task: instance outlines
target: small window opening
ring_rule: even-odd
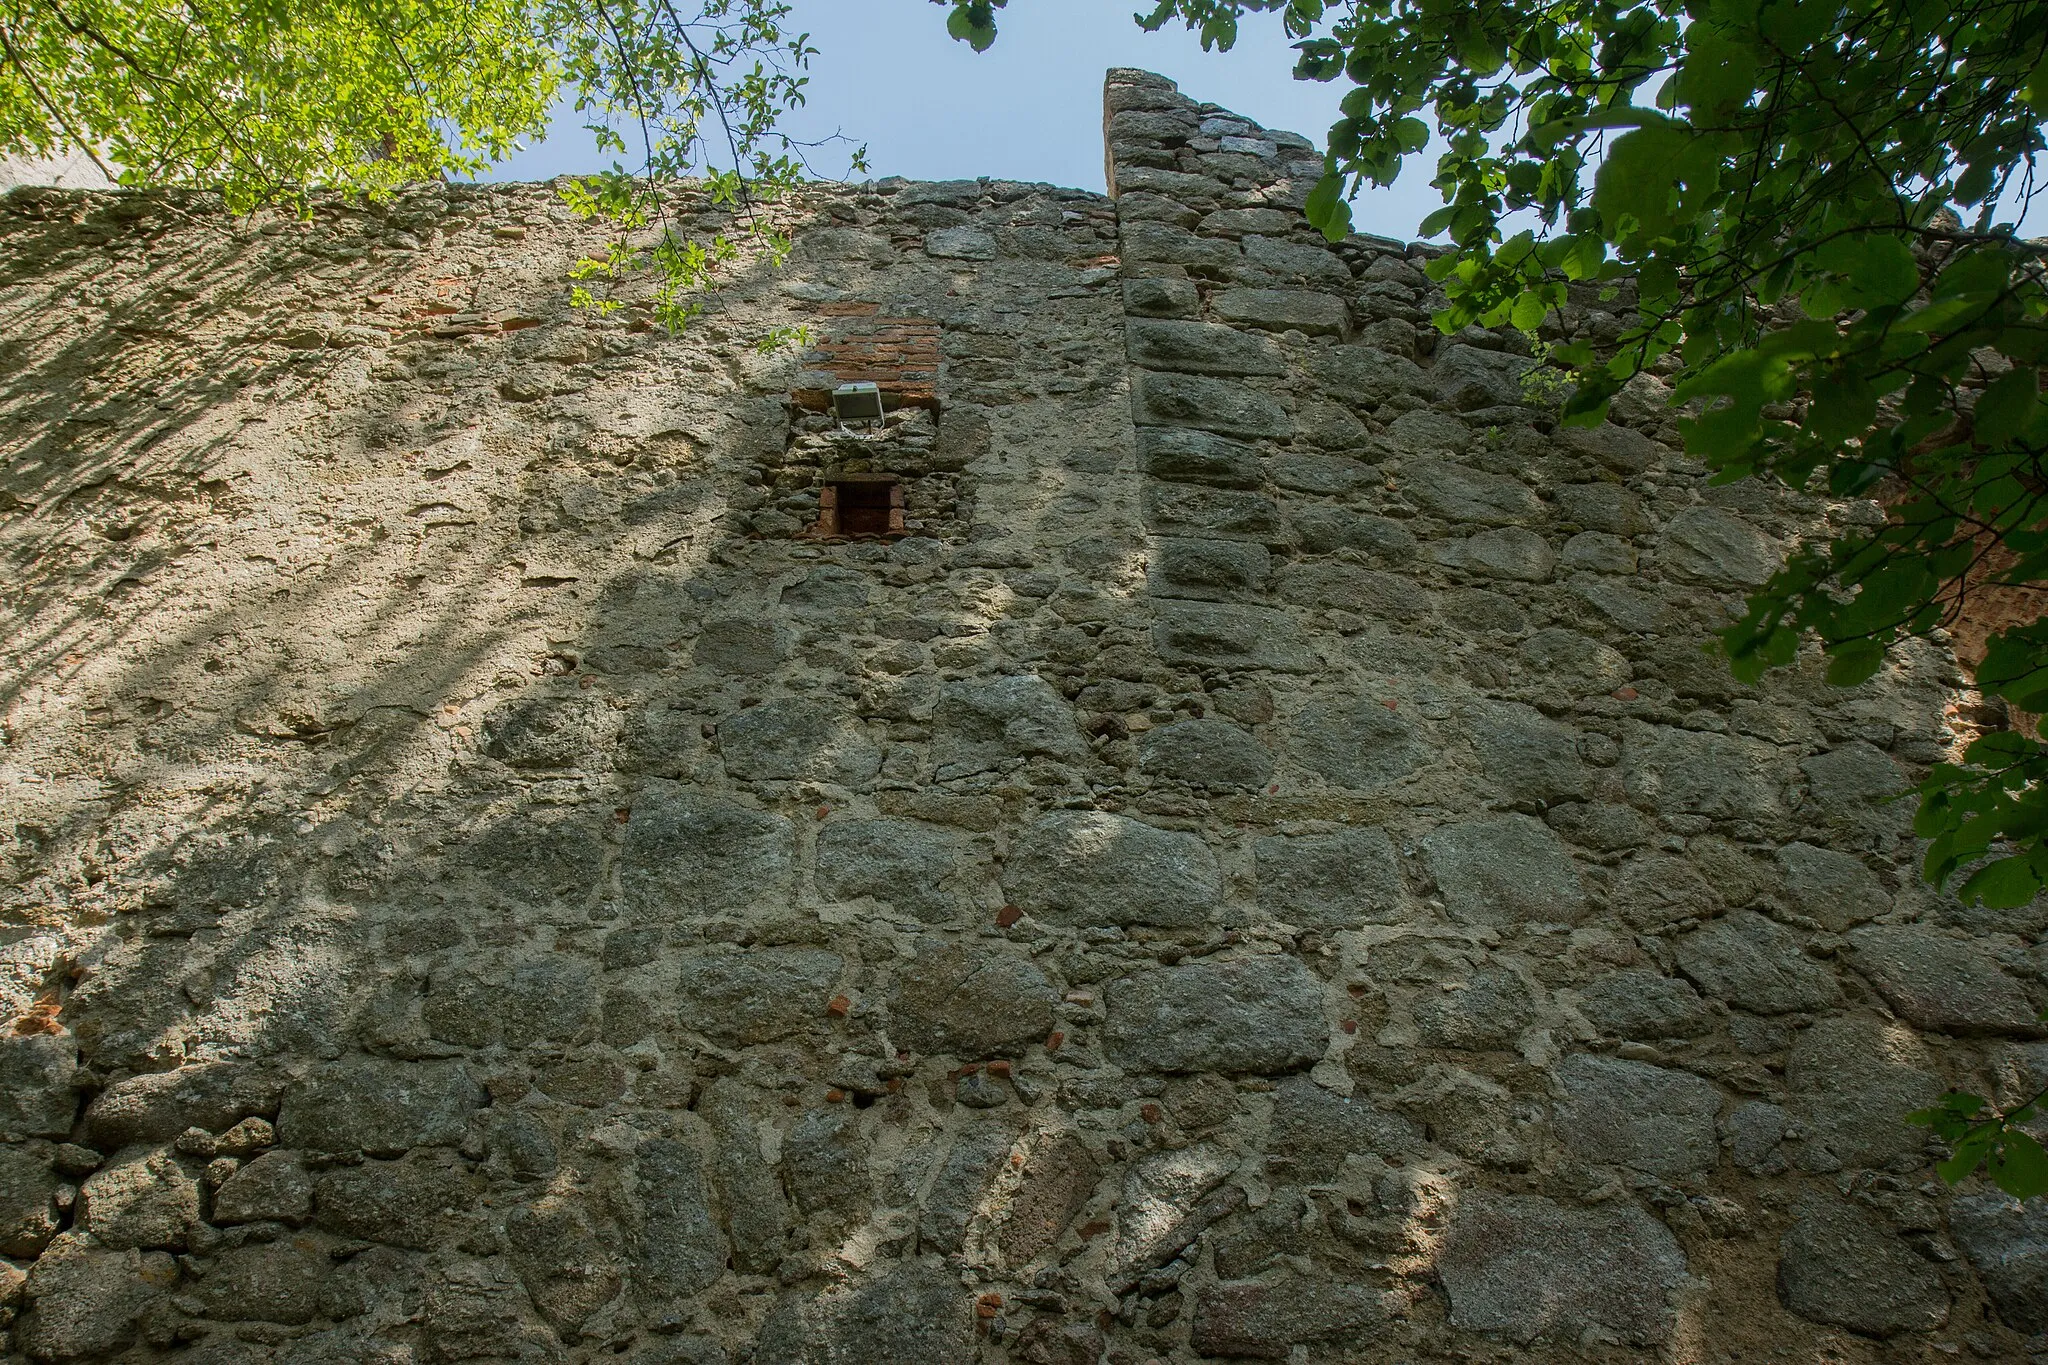
[[[820,491],[820,516],[811,533],[819,537],[887,537],[907,534],[903,488],[893,475],[869,475],[844,477],[827,481]]]

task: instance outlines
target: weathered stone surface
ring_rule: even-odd
[[[1027,1044],[1043,1040],[1052,1029],[1057,995],[1043,972],[1027,957],[1011,951],[931,941],[900,971],[891,1010],[891,1037],[899,1046],[923,1053],[941,1053],[967,1060],[1014,1054]]]
[[[1237,1158],[1217,1144],[1203,1143],[1180,1149],[1153,1153],[1131,1164],[1126,1170],[1116,1209],[1116,1231],[1108,1253],[1108,1272],[1113,1284],[1126,1284],[1136,1275],[1168,1261],[1181,1252],[1226,1205],[1207,1201],[1238,1165]]]
[[[185,1171],[171,1153],[159,1150],[139,1153],[101,1167],[79,1188],[80,1227],[101,1245],[114,1249],[182,1249],[192,1228],[200,1222],[200,1198],[197,1180]]]
[[[1783,812],[1786,777],[1777,751],[1771,746],[1742,737],[1658,727],[1631,734],[1624,746],[1624,776],[1631,802],[1646,810],[1723,819],[1767,819]]]
[[[176,1282],[179,1272],[172,1256],[162,1251],[109,1251],[81,1233],[66,1233],[37,1259],[23,1288],[29,1308],[18,1329],[19,1344],[33,1360],[60,1362],[85,1360],[120,1350],[138,1339],[138,1322]]]
[[[79,1096],[70,1083],[77,1069],[77,1047],[67,1032],[0,1035],[0,1134],[10,1139],[33,1137],[61,1138],[68,1136],[78,1113]]]
[[[1286,372],[1286,364],[1277,348],[1264,338],[1233,328],[1205,322],[1149,320],[1132,320],[1125,329],[1130,362],[1152,369],[1216,375],[1278,375]]]
[[[1376,407],[1397,395],[1413,394],[1425,387],[1425,374],[1411,359],[1367,346],[1337,346],[1314,352],[1309,371],[1326,392],[1339,400],[1367,407]]]
[[[1107,812],[1054,812],[1019,835],[1003,872],[1003,886],[1011,902],[1050,923],[1080,925],[1145,924],[1183,927],[1205,921],[1221,895],[1216,859],[1197,836],[1167,831]]]
[[[992,769],[1009,760],[1039,756],[1069,763],[1087,757],[1087,746],[1076,726],[1072,708],[1053,686],[1033,675],[1021,674],[1001,678],[955,682],[942,689],[934,717],[937,736],[933,754],[938,779],[946,780]]]
[[[794,644],[793,632],[780,623],[748,618],[722,618],[706,622],[700,631],[694,649],[694,662],[722,672],[746,676],[770,675],[792,656]]]
[[[1840,992],[1832,975],[1824,966],[1805,955],[1798,940],[1790,931],[1754,912],[1738,911],[1685,935],[1675,946],[1679,967],[1705,994],[1756,1014],[1777,1014],[1824,1008],[1836,1001]]]
[[[765,702],[722,721],[718,729],[720,749],[730,775],[745,780],[813,780],[855,785],[873,776],[880,765],[879,753],[864,727],[848,713],[829,703],[802,699]]]
[[[1219,540],[1164,536],[1153,539],[1148,560],[1148,589],[1154,596],[1208,600],[1226,600],[1265,592],[1271,576],[1273,557],[1263,544],[1239,540]]]
[[[1599,574],[1634,575],[1638,567],[1638,557],[1633,547],[1619,537],[1600,531],[1583,531],[1567,539],[1558,560],[1566,570],[1579,570]]]
[[[461,1212],[469,1203],[460,1169],[450,1164],[429,1160],[375,1161],[329,1169],[316,1179],[313,1194],[316,1225],[340,1234],[422,1251],[434,1245],[445,1215]]]
[[[1231,289],[1218,292],[1209,303],[1214,315],[1224,320],[1273,331],[1299,331],[1312,335],[1339,335],[1348,327],[1348,311],[1342,299],[1321,293],[1267,289]]]
[[[1406,465],[1400,481],[1404,493],[1425,511],[1451,521],[1498,525],[1522,524],[1538,519],[1543,513],[1542,503],[1528,486],[1517,479],[1442,460],[1421,460]]]
[[[1775,858],[1784,877],[1787,900],[1793,910],[1816,920],[1832,932],[1842,932],[1857,923],[1880,916],[1891,908],[1891,899],[1867,864],[1850,855],[1796,841],[1779,849]]]
[[[1179,722],[1147,732],[1139,742],[1139,769],[1150,775],[1215,789],[1257,789],[1265,784],[1273,771],[1274,756],[1246,731],[1225,721],[1201,719]]]
[[[1548,827],[1526,816],[1510,815],[1468,821],[1440,828],[1420,841],[1423,863],[1437,883],[1449,916],[1462,923],[1504,926],[1527,922],[1575,924],[1585,914],[1586,902],[1582,878],[1562,842]]]
[[[1594,428],[1560,427],[1556,436],[1567,448],[1590,458],[1619,474],[1639,473],[1667,456],[1667,452],[1649,437],[1631,427],[1615,421],[1607,421]]]
[[[1412,457],[1425,461],[1424,466],[1419,472],[1412,468],[1395,485],[1404,488],[1417,477],[1431,481],[1431,487],[1442,463],[1440,457],[1462,455],[1472,444],[1473,434],[1469,425],[1455,416],[1430,409],[1418,409],[1401,414],[1390,423],[1381,437],[1385,445],[1405,457]],[[1465,481],[1474,471],[1459,466],[1446,466],[1452,495],[1461,497],[1473,487]],[[1518,507],[1521,503],[1521,495],[1503,486],[1500,490]],[[1433,494],[1414,494],[1410,496],[1437,496]]]
[[[1587,636],[1555,626],[1534,632],[1516,651],[1526,670],[1543,681],[1547,688],[1582,694],[1607,692],[1625,685],[1633,674],[1630,663],[1619,652]]]
[[[1888,847],[1886,842],[1910,830],[1914,802],[1894,799],[1910,785],[1893,760],[1869,743],[1858,739],[1831,751],[1802,760],[1799,767],[1806,780],[1806,799],[1800,814],[1818,828],[1847,834],[1861,846]]]
[[[1240,247],[1233,241],[1198,236],[1184,229],[1160,222],[1141,220],[1122,223],[1121,236],[1124,253],[1130,260],[1204,267],[1226,271],[1241,261]]]
[[[924,250],[928,256],[938,259],[977,261],[993,260],[997,255],[996,241],[993,236],[977,229],[965,227],[953,227],[930,232],[924,240]]]
[[[1565,1097],[1556,1110],[1555,1128],[1566,1144],[1588,1160],[1623,1165],[1666,1178],[1706,1173],[1714,1167],[1718,1152],[1716,1123],[1722,1095],[1709,1083],[1689,1073],[1633,1061],[1577,1053],[1555,1068]]]
[[[825,621],[842,620],[847,613],[869,605],[872,593],[869,578],[858,571],[827,564],[811,568],[802,580],[785,588],[781,595],[781,602],[801,618]]]
[[[812,948],[758,948],[709,953],[684,960],[678,976],[678,1024],[727,1046],[741,1046],[783,1039],[820,1024],[846,961],[837,953]]]
[[[618,719],[609,704],[594,698],[566,697],[520,700],[504,704],[487,717],[483,725],[484,752],[501,761],[521,768],[554,768],[587,766],[600,762],[603,749],[618,729]]]
[[[1532,582],[1544,582],[1550,578],[1556,563],[1556,557],[1548,542],[1534,532],[1513,526],[1496,528],[1475,534],[1459,547],[1463,564],[1469,570],[1489,577]]]
[[[265,1069],[238,1063],[216,1063],[134,1076],[111,1085],[97,1095],[85,1113],[87,1137],[105,1151],[133,1144],[167,1142],[194,1126],[218,1133],[246,1116],[276,1114],[283,1082],[280,1076]],[[68,1117],[59,1134],[69,1134]],[[67,1095],[67,1107],[75,1103],[75,1097]]]
[[[1191,427],[1231,436],[1282,439],[1292,433],[1292,420],[1276,400],[1257,390],[1220,379],[1140,370],[1133,375],[1132,394],[1134,417],[1139,424]]]
[[[361,1151],[374,1156],[394,1155],[414,1147],[453,1146],[461,1142],[470,1115],[485,1102],[484,1090],[468,1067],[460,1063],[443,1061],[406,1063],[369,1058],[353,1058],[320,1068],[285,1092],[278,1125],[280,1140],[288,1147],[335,1153]]]
[[[1628,926],[1646,931],[1662,931],[1714,917],[1723,907],[1722,897],[1701,867],[1690,859],[1654,854],[1639,855],[1623,865],[1610,890],[1609,905]]]
[[[1020,1266],[1055,1246],[1081,1208],[1089,1201],[1103,1172],[1081,1137],[1069,1131],[1045,1135],[1034,1145],[1024,1167],[1021,1182],[1004,1215],[996,1240],[1011,1266]]]
[[[1527,357],[1460,344],[1440,346],[1429,374],[1431,384],[1438,399],[1461,411],[1530,403],[1524,384],[1537,363]]]
[[[1145,472],[1155,479],[1236,488],[1257,488],[1266,477],[1255,447],[1213,433],[1180,428],[1162,427],[1141,429],[1137,434],[1139,457]]]
[[[529,1296],[508,1265],[498,1260],[462,1259],[435,1272],[423,1297],[421,1324],[430,1359],[503,1358],[544,1361],[560,1358],[560,1345],[554,1333],[534,1315]]]
[[[1243,239],[1244,254],[1249,263],[1271,273],[1325,286],[1348,284],[1352,274],[1342,259],[1325,248],[1276,237],[1249,235]]]
[[[1257,607],[1187,602],[1161,602],[1155,607],[1154,647],[1166,663],[1202,667],[1268,669],[1291,673],[1312,671],[1317,661],[1295,621],[1285,613]]]
[[[788,819],[693,793],[668,783],[649,784],[631,810],[620,855],[619,882],[630,903],[642,916],[734,910],[786,889],[793,871],[794,835]]]
[[[222,1225],[272,1221],[298,1224],[311,1217],[313,1202],[313,1182],[293,1152],[273,1151],[260,1156],[237,1171],[214,1193],[210,1221]]]
[[[793,1221],[778,1175],[763,1152],[760,1121],[747,1088],[734,1078],[720,1078],[707,1087],[698,1106],[714,1145],[708,1174],[717,1194],[735,1268],[749,1274],[764,1274],[779,1264]],[[701,1221],[697,1209],[710,1207],[701,1199],[702,1178],[689,1176],[690,1159],[658,1150],[647,1152],[638,1178],[651,1190],[668,1188],[681,1200],[663,1216],[674,1218],[673,1224],[653,1234],[659,1238],[680,1238],[698,1249],[689,1253],[691,1265],[716,1266],[718,1258],[717,1228]],[[708,1269],[684,1274],[684,1279],[711,1273]],[[676,1168],[684,1174],[670,1177]]]
[[[820,895],[833,901],[869,897],[891,904],[929,923],[941,923],[958,915],[966,898],[957,882],[967,850],[963,838],[937,827],[908,819],[843,820],[823,826],[818,835],[815,879]]]
[[[1429,611],[1430,595],[1410,578],[1342,563],[1328,562],[1299,562],[1287,565],[1276,578],[1275,593],[1284,600],[1303,606],[1341,609],[1367,616],[1403,622],[1419,619]]]
[[[269,1243],[232,1248],[217,1257],[196,1292],[209,1317],[230,1322],[254,1322],[302,1325],[317,1316],[322,1286],[333,1264],[320,1241],[300,1233]]]
[[[1312,505],[1294,508],[1291,521],[1303,549],[1311,553],[1327,553],[1346,550],[1362,551],[1387,561],[1403,561],[1413,556],[1416,546],[1414,534],[1399,522],[1392,519],[1337,506]]]
[[[1159,483],[1148,486],[1144,495],[1146,529],[1156,535],[1238,538],[1264,543],[1284,543],[1283,522],[1278,504],[1263,495],[1241,490]]]
[[[1271,208],[1218,209],[1201,217],[1199,228],[1204,233],[1219,235],[1242,236],[1246,234],[1283,234],[1298,224],[1297,216],[1282,210]]]
[[[1948,1319],[1949,1297],[1932,1265],[1880,1225],[1868,1211],[1829,1195],[1810,1192],[1800,1203],[1794,1223],[1780,1240],[1779,1293],[1786,1307],[1809,1320],[1847,1328],[1869,1336],[1884,1337],[1942,1326]]]
[[[0,844],[0,1348],[37,1365],[869,1364],[880,1359],[1066,1365],[1205,1359],[1604,1361],[1754,1349],[2019,1357],[2040,1344],[2039,1228],[1925,1185],[1935,1144],[1900,1117],[1950,1084],[2016,1100],[2048,1074],[2034,1020],[2048,902],[1997,910],[1920,888],[1903,792],[1940,749],[1953,651],[1921,640],[1855,689],[1830,688],[1810,664],[1740,684],[1704,648],[1776,552],[1882,511],[1747,481],[1717,487],[1684,455],[1666,381],[1638,375],[1596,430],[1557,426],[1551,377],[1507,328],[1436,334],[1429,248],[1367,237],[1326,244],[1300,217],[1319,153],[1133,72],[1107,87],[1113,198],[993,179],[810,188],[786,271],[737,260],[712,322],[675,337],[561,308],[559,267],[595,239],[535,184],[401,186],[385,202],[213,233],[172,196],[0,193],[0,313],[50,323],[8,335],[0,537],[14,566]],[[1939,1276],[1957,1321],[1882,1345],[1785,1309],[1769,1279],[1804,1191],[1844,1200]],[[819,522],[828,485],[892,477],[904,534]],[[839,424],[820,399],[859,378],[890,395],[884,421]],[[1611,339],[1629,284],[1574,295],[1574,332]],[[1509,1189],[1538,1202],[1476,1252],[1472,1220]],[[807,353],[754,354],[747,338],[804,321]],[[708,232],[721,215],[686,185],[678,222]],[[1814,1278],[1840,1315],[1883,1295]]]
[[[2037,1199],[2024,1204],[2003,1192],[1992,1191],[1959,1197],[1950,1205],[1948,1219],[1950,1233],[1983,1278],[1987,1292],[2001,1319],[2016,1331],[2030,1333],[2048,1332],[2048,1205]]]
[[[1267,913],[1289,922],[1324,929],[1354,928],[1364,924],[1394,922],[1407,911],[1407,897],[1393,840],[1382,828],[1366,827],[1319,835],[1262,837],[1254,845],[1259,904]]]
[[[1520,703],[1485,702],[1472,705],[1469,722],[1471,739],[1480,770],[1488,774],[1497,786],[1514,798],[1541,806],[1586,795],[1589,772],[1579,753],[1577,732]]]
[[[626,1245],[627,1269],[634,1295],[649,1307],[670,1312],[683,1311],[691,1298],[719,1280],[727,1262],[727,1247],[713,1216],[704,1153],[686,1125],[680,1138],[648,1138],[633,1153],[630,1172],[635,1198],[635,1216]],[[772,1243],[744,1253],[754,1264],[770,1264],[778,1247]]]
[[[1437,1269],[1449,1298],[1451,1323],[1463,1329],[1495,1333],[1523,1345],[1542,1339],[1572,1342],[1590,1330],[1636,1345],[1657,1345],[1670,1338],[1675,1314],[1669,1297],[1687,1278],[1686,1259],[1669,1230],[1631,1204],[1609,1204],[1587,1209],[1568,1208],[1542,1198],[1468,1190],[1461,1196]]]
[[[1844,1168],[1883,1167],[1897,1160],[1917,1166],[1927,1130],[1905,1123],[1904,1115],[1930,1105],[1943,1089],[1938,1061],[1909,1029],[1860,1015],[1823,1018],[1800,1033],[1789,1054],[1785,1073],[1793,1110],[1806,1132],[1796,1161],[1804,1169],[1823,1172]]]
[[[1422,1139],[1411,1121],[1380,1108],[1362,1096],[1337,1095],[1305,1076],[1291,1076],[1282,1081],[1274,1095],[1274,1109],[1267,1144],[1273,1154],[1271,1162],[1274,1178],[1305,1184],[1335,1180],[1351,1155],[1398,1156],[1414,1151]]]
[[[1173,1072],[1205,1071],[1269,1073],[1293,1069],[1321,1057],[1329,1035],[1320,984],[1297,959],[1285,957],[1260,957],[1228,962],[1205,961],[1154,970],[1110,984],[1105,1042],[1111,1058],[1128,1069]]]
[[[1609,973],[1587,984],[1580,992],[1580,1011],[1602,1032],[1623,1038],[1645,1040],[1698,1037],[1713,1028],[1713,1019],[1693,986],[1687,981],[1646,970],[1628,970]]]
[[[1334,1280],[1304,1278],[1290,1274],[1275,1281],[1220,1282],[1201,1291],[1197,1296],[1191,1342],[1202,1355],[1284,1360],[1294,1346],[1306,1343],[1349,1341],[1387,1322],[1390,1312],[1379,1293],[1364,1285]]]
[[[52,1166],[49,1151],[27,1146],[0,1146],[0,1256],[30,1258],[40,1253],[61,1228],[61,1213],[57,1201],[61,1178]]]
[[[589,1040],[595,1028],[597,1004],[596,963],[561,953],[518,965],[495,1000],[502,1019],[502,1037],[508,1046],[521,1047],[545,1043],[571,1043]]]
[[[1312,703],[1292,721],[1288,752],[1291,759],[1337,785],[1357,789],[1376,789],[1398,782],[1420,768],[1428,759],[1426,740],[1419,727],[1397,708],[1389,708],[1380,697],[1364,696],[1334,697]]]
[[[1377,467],[1347,456],[1289,454],[1274,458],[1266,466],[1266,476],[1280,488],[1292,491],[1341,497],[1348,496],[1379,481],[1382,476]]]
[[[755,1357],[758,1365],[950,1365],[972,1358],[974,1347],[973,1296],[937,1257],[891,1262],[871,1274],[826,1292],[792,1292],[772,1310]]]
[[[1649,527],[1636,496],[1620,483],[1561,484],[1553,491],[1560,515],[1567,523],[1581,527],[1589,532],[1606,533],[1624,537],[1638,535]]]
[[[1134,316],[1182,318],[1195,316],[1199,309],[1199,296],[1194,281],[1186,279],[1160,278],[1124,279],[1122,285],[1125,311]]]
[[[1669,521],[1658,543],[1659,562],[1664,569],[1680,578],[1726,588],[1753,588],[1765,582],[1777,567],[1781,557],[1776,546],[1755,526],[1717,507],[1695,506],[1684,509]]]
[[[510,1260],[536,1307],[555,1331],[571,1341],[591,1315],[616,1296],[624,1278],[604,1244],[576,1200],[551,1193],[515,1208],[506,1216],[505,1228]]]
[[[1480,1051],[1505,1048],[1535,1019],[1536,1001],[1526,982],[1511,969],[1496,966],[1482,968],[1461,981],[1440,983],[1446,988],[1423,994],[1410,1010],[1422,1042],[1428,1046]]]
[[[1921,1028],[1954,1034],[2039,1033],[2041,1028],[2037,1010],[2016,981],[1985,952],[1966,941],[1925,925],[1874,925],[1855,930],[1850,936],[1853,963],[1900,1015]]]
[[[1755,1175],[1779,1175],[1788,1169],[1788,1163],[1780,1146],[1793,1126],[1790,1114],[1779,1105],[1755,1101],[1738,1106],[1726,1120],[1726,1134],[1729,1139],[1731,1158],[1738,1167]]]
[[[1014,1123],[1000,1115],[976,1116],[955,1135],[938,1174],[920,1206],[918,1225],[920,1247],[941,1253],[958,1253],[964,1246],[971,1223],[985,1213],[992,1180],[1003,1170],[1019,1133]]]

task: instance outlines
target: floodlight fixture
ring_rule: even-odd
[[[834,388],[831,399],[833,413],[839,421],[880,421],[884,415],[882,395],[878,385],[873,382],[850,382]]]

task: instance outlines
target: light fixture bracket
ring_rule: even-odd
[[[880,423],[884,415],[883,397],[877,383],[864,381],[841,384],[834,389],[831,396],[831,405],[835,418],[842,424],[851,421]]]

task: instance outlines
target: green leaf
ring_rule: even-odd
[[[1755,51],[1719,25],[1696,21],[1686,34],[1687,53],[1675,82],[1677,98],[1698,114],[1720,115],[1745,103],[1755,91],[1758,67]]]
[[[1986,864],[1964,882],[1956,893],[1966,906],[1979,898],[1988,909],[2016,908],[2027,904],[2042,890],[2043,880],[2025,858],[2008,856]]]
[[[2048,1193],[2048,1155],[2039,1142],[2025,1133],[2009,1129],[2005,1133],[1997,1155],[1988,1163],[1988,1173],[2000,1189],[2018,1199],[2027,1200]]]
[[[1862,375],[1846,367],[1838,367],[1815,383],[1807,415],[1806,428],[1826,441],[1839,443],[1862,435],[1876,417],[1878,398]]]
[[[2022,97],[2036,112],[2048,112],[2048,56],[2044,56],[2042,60],[2034,66],[2021,91]]]
[[[1979,395],[1974,411],[1974,434],[1979,445],[1994,447],[2007,445],[2030,425],[2041,402],[2038,373],[2029,366],[2016,368],[1995,380]]]
[[[1897,236],[1872,232],[1863,232],[1831,240],[1815,250],[1816,265],[1838,276],[1843,303],[1852,308],[1868,308],[1904,302],[1920,288],[1919,266],[1908,244]],[[1829,316],[1836,310],[1831,308],[1825,310]]]
[[[1307,196],[1303,209],[1309,221],[1331,242],[1341,241],[1351,230],[1351,210],[1343,195],[1344,179],[1340,174],[1326,171]],[[1426,229],[1424,236],[1432,234]]]

